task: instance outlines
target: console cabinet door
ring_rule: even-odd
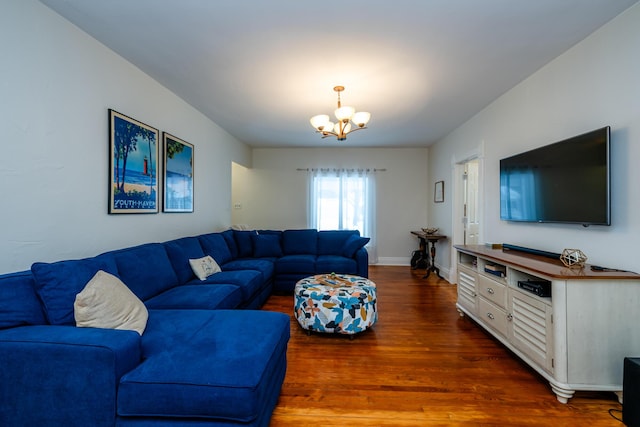
[[[477,311],[477,272],[474,271],[465,267],[459,266],[458,269],[458,281],[457,286],[458,300],[458,304],[474,315]]]
[[[515,289],[509,289],[509,309],[511,316],[511,325],[510,332],[512,344],[524,353],[533,361],[548,372],[553,374],[553,343],[552,310],[550,305],[533,296],[527,295]]]

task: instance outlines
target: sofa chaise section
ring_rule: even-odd
[[[290,316],[274,312],[226,310],[150,310],[148,331],[142,337],[143,363],[122,377],[118,394],[119,426],[140,425],[141,421],[151,418],[156,420],[154,425],[172,425],[175,421],[198,420],[206,425],[218,425],[215,423],[234,423],[247,426],[266,426],[277,401],[286,370],[286,351],[290,328]]]

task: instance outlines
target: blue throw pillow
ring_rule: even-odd
[[[185,237],[165,242],[164,244],[165,248],[177,277],[180,284],[188,283],[194,276],[193,271],[189,262],[190,259],[198,259],[204,257],[205,255],[197,237]]]
[[[229,261],[233,258],[227,242],[221,233],[209,233],[198,237],[199,240],[205,255],[212,256],[217,263],[221,266]]]
[[[286,230],[282,232],[282,245],[283,253],[287,255],[304,254],[317,255],[317,238],[318,231],[314,229],[302,229],[300,230]]]
[[[343,256],[350,258],[354,256],[356,252],[367,244],[371,239],[367,237],[360,237],[354,234],[347,239],[342,248],[341,252]]]
[[[76,295],[80,293],[97,272],[101,270],[117,276],[117,267],[114,259],[106,257],[93,258],[46,263],[37,262],[30,267],[35,280],[35,288],[43,304],[46,316],[50,324],[57,325],[75,325],[74,312],[74,303]]]
[[[33,277],[32,273],[28,271],[18,272],[0,276],[0,329],[26,325],[39,325],[47,323],[44,316],[40,302],[34,288]]]
[[[237,245],[239,258],[252,257],[253,248],[251,238],[252,235],[257,235],[256,231],[234,230],[233,233]]]
[[[280,243],[280,235],[260,234],[250,235],[253,245],[253,256],[258,258],[265,257],[280,257],[283,255]]]
[[[234,231],[231,229],[229,229],[221,233],[224,239],[227,244],[231,257],[231,259],[234,259],[238,257],[238,250],[237,245],[235,241],[234,235]]]

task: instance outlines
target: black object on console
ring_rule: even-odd
[[[550,252],[536,249],[518,246],[506,243],[502,244],[503,251],[513,250],[526,253],[555,259],[559,259],[561,254],[559,253]]]
[[[624,424],[629,427],[640,427],[640,358],[630,358],[628,357],[624,359],[623,382],[623,406],[622,419]]]
[[[540,297],[551,297],[551,282],[544,280],[525,280],[517,282],[519,288],[523,289],[536,295]]]

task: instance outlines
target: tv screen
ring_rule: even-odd
[[[585,225],[610,225],[610,126],[596,130],[504,159],[500,160],[500,215],[502,220],[530,222],[573,223]]]

